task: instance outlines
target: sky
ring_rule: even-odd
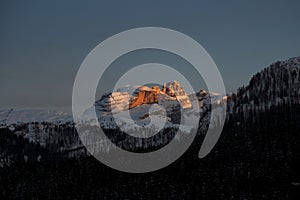
[[[238,87],[246,85],[252,76],[270,64],[279,60],[283,60],[300,55],[300,2],[296,0],[284,1],[275,0],[265,1],[246,1],[242,0],[214,1],[178,1],[174,0],[158,1],[47,1],[12,1],[0,1],[0,108],[30,108],[61,109],[69,110],[72,102],[72,89],[76,74],[83,60],[94,47],[110,36],[129,29],[141,27],[163,27],[179,31],[193,38],[203,46],[216,63],[223,78],[227,92],[235,92]],[[127,58],[119,61],[119,65],[138,63],[151,60],[168,60],[169,64],[181,64],[170,56],[162,56],[157,52],[143,52],[131,59]],[[113,73],[108,73],[107,78],[114,77]],[[202,87],[201,80],[198,88]],[[181,68],[185,67],[183,62]]]

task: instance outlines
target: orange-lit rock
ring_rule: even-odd
[[[104,95],[101,99],[97,104],[100,108],[101,111],[106,112],[119,112],[123,110],[131,109],[144,104],[152,104],[156,103],[164,106],[167,110],[178,109],[181,107],[184,109],[192,107],[188,96],[180,85],[176,80],[171,82],[163,84],[162,91],[159,86],[155,86],[151,88],[146,86],[137,87],[136,91],[131,95],[127,92],[115,92],[108,94]]]
[[[144,104],[149,104],[158,103],[159,94],[161,93],[160,88],[157,86],[150,88],[146,86],[143,86],[138,89],[137,97],[133,97],[133,98],[130,104],[129,103],[129,108],[131,108]]]

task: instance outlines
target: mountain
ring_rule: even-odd
[[[180,83],[176,81],[165,83],[161,86],[152,84],[152,86],[127,86],[123,88],[120,88],[115,92],[104,94],[95,104],[95,108],[101,127],[105,129],[115,129],[120,128],[124,131],[133,130],[139,130],[143,132],[150,129],[158,131],[163,128],[171,127],[171,128],[179,126],[181,120],[187,117],[186,113],[195,117],[196,119],[191,121],[191,123],[181,126],[181,128],[190,130],[195,125],[197,124],[197,117],[199,121],[199,113],[193,113],[193,103],[196,107],[198,103],[197,99],[190,100],[191,95],[187,95]],[[90,117],[94,111],[94,108],[90,108],[84,114],[86,119],[90,119]],[[185,114],[181,115],[181,110],[183,110]]]
[[[262,107],[263,110],[273,104],[276,105],[284,103],[289,103],[287,104],[295,103],[299,103],[300,98],[300,57],[296,57],[290,59],[286,61],[279,61],[266,68],[252,77],[249,84],[246,88],[240,88],[238,91],[238,96],[241,96],[246,101],[253,102],[255,106]]]
[[[199,118],[202,127],[208,126],[211,106],[211,102],[219,105],[222,101],[227,100],[227,118],[233,118],[239,122],[249,119],[255,121],[260,114],[269,110],[274,106],[299,104],[300,82],[300,56],[286,61],[277,61],[253,76],[248,85],[239,88],[236,94],[225,96],[201,90],[195,94],[186,94],[180,83],[176,81],[165,83],[161,86],[157,85],[147,86],[127,86],[119,89],[115,92],[108,93],[102,96],[99,100],[95,102],[95,107],[101,127],[105,129],[115,129],[120,128],[121,131],[135,130],[140,131],[145,131],[152,120],[152,125],[147,129],[152,129],[157,131],[161,130],[163,123],[165,123],[164,128],[177,128],[181,120],[185,120],[185,126],[181,126],[181,131],[188,132],[199,124]],[[76,149],[83,147],[76,133],[71,116],[67,113],[54,111],[32,110],[18,110],[9,109],[0,111],[1,128],[9,127],[11,131],[35,143],[39,143],[43,146],[51,146],[58,141],[67,144],[62,148],[55,147],[56,151]],[[90,115],[94,108],[86,111],[85,115]],[[72,129],[74,133],[65,135],[62,133],[67,130],[68,134]],[[199,106],[199,111],[191,110]],[[207,128],[203,128],[200,132],[204,132]],[[111,116],[113,112],[116,116]]]
[[[196,94],[186,94],[183,88],[177,81],[166,83],[161,87],[154,85],[152,87],[144,86],[128,86],[118,89],[118,91],[103,95],[101,99],[95,102],[95,107],[99,122],[102,128],[111,134],[110,139],[119,141],[121,137],[116,137],[118,131],[124,131],[125,132],[133,130],[138,133],[142,132],[146,135],[155,132],[160,132],[163,134],[158,134],[154,139],[161,142],[154,142],[151,139],[143,143],[157,148],[168,143],[174,137],[165,137],[164,135],[169,129],[175,130],[180,128],[180,131],[189,132],[193,128],[197,126],[201,116],[208,112],[211,98],[216,102],[220,95],[207,93],[203,90]],[[22,137],[30,142],[34,143],[51,150],[51,152],[68,152],[67,156],[74,157],[81,156],[83,152],[87,153],[79,138],[76,133],[74,124],[70,115],[62,112],[37,110],[12,110],[1,110],[0,115],[2,122],[2,128],[8,128],[16,135]],[[127,149],[136,147],[131,143],[136,143],[135,139],[131,137],[126,138],[122,137],[124,141],[117,143]],[[94,109],[92,108],[83,113],[89,118]],[[110,146],[109,141],[102,141],[104,145]],[[200,106],[200,110],[196,112],[192,109],[197,107]],[[205,116],[205,124],[210,120]],[[182,119],[184,122],[180,127],[179,124]]]
[[[138,106],[141,106],[145,104],[164,104],[164,102],[169,101],[168,105],[175,104],[170,102],[178,101],[179,102],[178,106],[180,106],[185,109],[192,107],[188,97],[184,90],[177,81],[172,81],[174,82],[164,83],[161,91],[160,86],[156,85],[152,87],[144,86],[128,86],[124,89],[123,87],[123,92],[120,91],[108,93],[102,96],[100,100],[96,102],[96,106],[98,110],[103,112],[110,113],[117,113],[125,110],[132,109]]]
[[[164,146],[171,140],[181,141],[175,134],[178,130],[178,116],[177,109],[183,109],[182,118],[193,116],[183,131],[189,132],[193,125],[199,123],[198,133],[193,143],[183,156],[165,169],[145,174],[127,174],[113,170],[98,162],[90,155],[82,144],[78,136],[73,122],[69,120],[59,120],[60,112],[49,115],[26,111],[23,117],[30,121],[22,122],[16,118],[19,114],[12,110],[1,111],[0,144],[0,175],[1,179],[0,190],[5,200],[13,194],[15,198],[32,198],[36,199],[68,197],[74,199],[80,197],[90,197],[99,198],[100,193],[104,199],[130,199],[132,192],[141,199],[170,198],[177,197],[184,199],[298,199],[300,178],[299,174],[300,164],[300,101],[299,97],[300,87],[299,82],[300,56],[284,61],[276,62],[253,76],[248,85],[238,89],[237,93],[226,96],[207,92],[202,90],[194,94],[186,94],[178,82],[167,83],[162,86],[128,86],[119,89],[115,92],[104,95],[95,105],[99,121],[111,141],[121,148],[134,152],[146,152],[155,150]],[[197,157],[210,120],[211,104],[220,104],[227,100],[227,119],[221,137],[212,151],[202,160]],[[154,137],[148,140],[137,140],[133,137],[127,137],[121,129],[117,128],[116,124],[120,123],[127,129],[147,126],[151,120],[158,122],[166,122],[166,126]],[[133,122],[128,120],[124,112],[129,112]],[[197,113],[192,110],[199,105],[200,109]],[[39,116],[43,116],[43,121],[37,120]],[[87,110],[85,114],[89,115],[92,110]],[[112,113],[116,114],[117,118],[112,118]],[[106,145],[103,151],[109,151]],[[201,118],[198,122],[192,120]]]
[[[164,125],[164,129],[169,128],[177,128],[181,120],[185,121],[185,126],[181,126],[181,131],[189,131],[198,125],[200,119],[201,126],[206,127],[209,122],[211,103],[216,104],[222,103],[222,101],[227,100],[227,122],[231,117],[240,122],[249,119],[255,121],[260,114],[269,110],[274,106],[299,104],[300,86],[300,57],[295,57],[288,60],[275,62],[252,77],[248,85],[239,88],[236,94],[225,96],[201,90],[195,94],[186,94],[180,83],[176,81],[165,83],[161,86],[157,85],[147,86],[127,86],[119,89],[115,92],[108,93],[102,96],[99,100],[95,102],[95,108],[101,127],[105,129],[115,129],[120,128],[121,131],[126,131],[133,130],[147,132],[146,129],[152,129],[159,132]],[[9,127],[16,135],[20,135],[35,143],[39,143],[43,146],[52,146],[53,141],[61,140],[68,144],[63,148],[53,148],[55,149],[69,150],[83,147],[75,132],[64,136],[62,132],[67,129],[74,129],[72,118],[69,114],[63,112],[36,110],[17,110],[9,109],[0,111],[1,128]],[[93,108],[84,113],[88,116],[93,112]],[[192,109],[198,107],[198,112]],[[199,132],[205,132],[205,128]],[[151,127],[147,126],[152,122]],[[64,141],[73,141],[72,143]]]
[[[295,57],[284,61],[277,61],[253,76],[247,86],[240,87],[235,94],[228,96],[228,109],[229,113],[239,113],[243,118],[247,118],[260,112],[264,112],[271,109],[271,107],[283,105],[287,104],[291,106],[293,104],[300,104],[300,57]]]

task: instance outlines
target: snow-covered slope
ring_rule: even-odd
[[[0,110],[0,123],[3,125],[7,125],[20,123],[37,122],[45,122],[60,123],[64,123],[72,120],[72,116],[68,113],[64,112],[51,110],[25,109],[2,109],[4,110]]]

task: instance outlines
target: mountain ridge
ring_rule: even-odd
[[[236,94],[225,96],[221,96],[201,90],[195,94],[185,94],[179,83],[173,82],[173,86],[179,94],[190,99],[192,106],[197,106],[194,102],[198,103],[200,108],[199,113],[201,118],[205,113],[209,113],[211,108],[211,101],[214,103],[221,103],[224,98],[227,102],[227,121],[231,115],[236,115],[237,120],[252,118],[260,113],[269,110],[272,106],[300,104],[299,98],[300,96],[300,57],[296,57],[285,61],[279,61],[272,64],[254,75],[247,86],[239,88]],[[43,145],[51,143],[52,139],[47,142],[47,134],[59,134],[50,132],[59,127],[67,127],[73,130],[74,124],[71,116],[65,113],[55,112],[37,113],[34,111],[23,114],[23,118],[25,117],[26,121],[15,120],[21,114],[15,110],[8,114],[9,110],[0,112],[1,121],[0,128],[9,127],[14,133],[18,134],[25,129],[24,133],[32,142],[43,141]],[[156,102],[155,98],[151,97],[149,102],[144,103],[131,109],[134,118],[134,112],[139,114],[134,120],[134,127],[144,125],[149,123],[150,115],[154,116],[151,120],[157,120],[161,121],[166,120],[168,128],[172,128],[177,127],[172,125],[172,115],[177,116],[177,111],[165,116],[161,107]],[[109,124],[112,121],[110,113],[108,118],[101,118],[110,125],[103,128],[111,129],[117,127],[113,124]],[[171,86],[166,86],[161,88],[149,89],[152,91],[168,93],[167,88]],[[133,91],[137,92],[133,98],[138,98],[139,87],[133,86]],[[130,97],[126,91],[119,90],[117,94],[126,94],[129,101]],[[75,142],[76,145],[69,144],[68,146],[73,148],[77,146],[79,142]],[[175,103],[171,109],[178,108],[179,103]],[[197,122],[191,122],[189,129],[193,127]],[[56,139],[61,137],[60,132],[58,137],[50,136]],[[149,90],[145,86],[142,91]],[[186,114],[189,115],[194,114],[187,111]],[[173,94],[175,92],[170,90],[169,94]],[[127,120],[125,120],[121,124],[126,124]],[[206,117],[204,120],[208,121],[210,119]],[[102,110],[97,108],[97,101],[96,104],[96,110]],[[173,97],[170,95],[170,97],[175,102]],[[75,133],[70,136],[75,137]],[[37,139],[42,137],[42,141]],[[144,99],[145,93],[142,96]],[[289,95],[286,94],[293,93]],[[126,106],[125,104],[121,106]]]

